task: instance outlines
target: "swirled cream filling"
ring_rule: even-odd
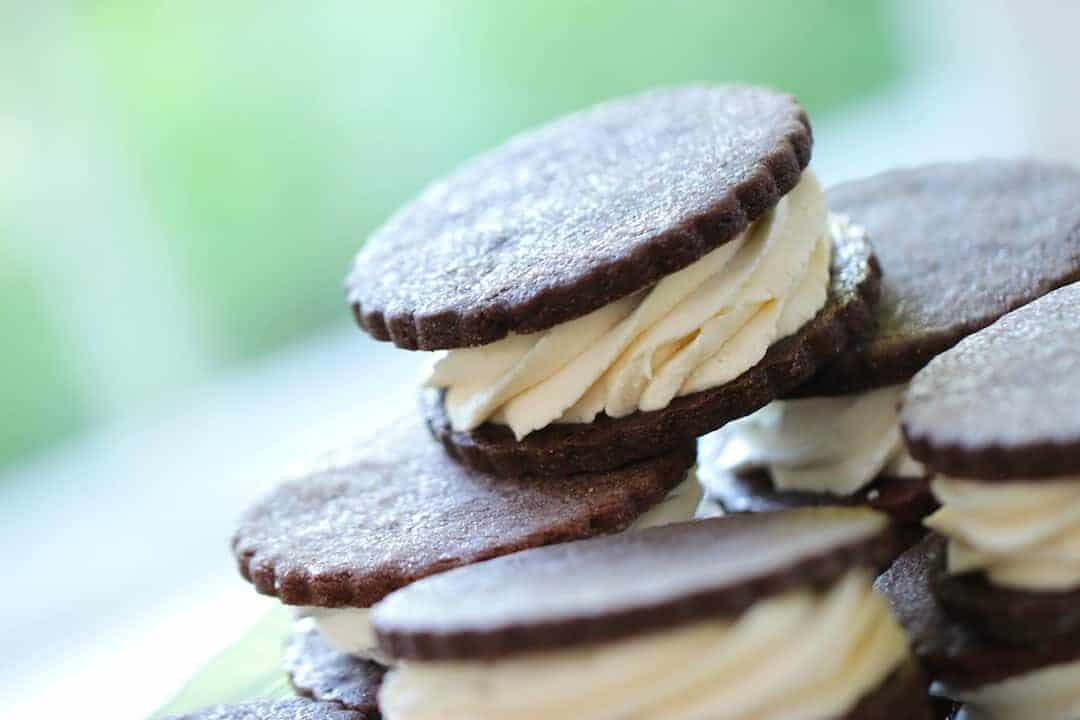
[[[368,608],[329,608],[306,606],[297,608],[296,616],[312,618],[323,641],[332,649],[386,665],[392,662],[379,651],[376,638],[370,623]],[[636,518],[626,531],[637,530],[690,520],[694,517],[702,500],[703,491],[692,468],[684,480],[667,494],[663,500]]]
[[[971,689],[953,689],[946,686],[935,688],[935,693],[964,703],[965,720],[1074,720],[1080,717],[1080,660],[1043,668],[996,683]]]
[[[938,477],[932,483],[932,490],[943,506],[923,522],[947,538],[947,570],[955,574],[982,570],[991,582],[1004,587],[1041,591],[1068,591],[1080,587],[1080,477],[1049,481],[990,483],[947,477]]]
[[[626,640],[558,651],[537,652],[490,662],[405,662],[386,677],[378,698],[386,720],[468,720],[574,718],[578,720],[688,719],[748,720],[760,718],[823,718],[841,715],[879,685],[909,657],[906,639],[883,598],[873,592],[869,574],[854,570],[823,594],[798,590],[760,602],[735,620],[702,621]]]
[[[427,383],[446,390],[445,406],[453,428],[468,431],[490,420],[509,426],[518,439],[552,423],[589,423],[602,411],[612,417],[665,408],[673,398],[719,386],[733,380],[760,361],[771,344],[795,332],[812,319],[826,304],[834,233],[853,232],[843,219],[827,217],[824,195],[814,175],[807,171],[795,188],[770,211],[735,238],[684,269],[662,279],[657,285],[543,332],[510,336],[483,347],[452,350],[438,360]]]
[[[736,471],[757,468],[767,469],[777,490],[848,496],[861,490],[882,474],[894,477],[923,477],[925,468],[908,454],[900,433],[897,407],[904,385],[898,385],[850,395],[776,401],[754,414],[730,424],[721,431],[725,446],[718,459],[721,464]]]

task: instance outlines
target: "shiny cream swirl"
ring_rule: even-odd
[[[723,466],[736,471],[758,468],[767,469],[777,490],[846,496],[856,493],[881,475],[896,477],[923,477],[925,468],[908,454],[899,429],[897,405],[904,386],[898,385],[850,395],[777,401],[748,417],[730,424],[721,431],[724,447],[718,459]]]
[[[377,641],[370,623],[369,608],[329,608],[307,606],[296,609],[297,617],[311,617],[324,643],[334,650],[385,665],[391,664],[390,660],[378,650]],[[695,517],[704,493],[692,468],[684,480],[669,492],[663,500],[636,518],[626,531],[630,531],[687,521]]]
[[[703,621],[616,642],[555,651],[537,652],[495,661],[405,662],[386,677],[378,698],[385,720],[478,720],[574,718],[578,720],[688,719],[749,720],[760,718],[823,718],[840,716],[881,683],[909,657],[906,638],[889,611],[886,601],[872,591],[870,575],[854,570],[822,595],[807,590],[792,592],[760,602],[734,621]]]
[[[489,420],[508,425],[518,439],[552,423],[589,423],[602,411],[613,418],[666,407],[673,398],[729,383],[758,362],[772,343],[797,331],[817,314],[827,300],[833,232],[843,231],[838,218],[830,230],[823,192],[814,175],[807,171],[797,185],[775,208],[731,241],[649,289],[610,304],[580,318],[538,333],[510,336],[490,345],[449,351],[434,366],[428,385],[446,389],[445,404],[453,428],[469,431]]]
[[[935,688],[935,692],[951,699],[964,703],[964,713],[960,717],[971,720],[1075,720],[1080,717],[1080,661],[1044,667],[1000,682],[969,689]]]
[[[943,506],[923,522],[947,538],[947,568],[950,573],[958,574],[983,570],[989,579],[998,586],[1037,591],[1067,591],[1080,587],[1080,477],[1049,481],[990,483],[941,476],[932,482],[932,491]]]

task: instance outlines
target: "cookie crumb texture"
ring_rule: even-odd
[[[1070,167],[1015,160],[981,160],[967,163],[934,165],[893,171],[833,187],[827,194],[830,210],[846,214],[868,230],[884,273],[882,297],[876,308],[878,331],[870,340],[857,344],[798,391],[800,396],[845,394],[904,382],[933,358],[969,334],[988,325],[1006,313],[1064,285],[1080,280],[1080,173]]]
[[[621,531],[683,481],[697,454],[692,441],[670,453],[607,473],[551,479],[528,477],[502,478],[472,470],[454,461],[427,434],[417,415],[410,415],[352,447],[328,455],[294,479],[285,482],[247,513],[232,541],[240,572],[262,593],[279,597],[286,604],[331,607],[367,607],[389,593],[424,576],[466,564],[528,548]]]
[[[910,384],[901,408],[901,425],[913,456],[942,474],[986,480],[1051,479],[1080,475],[1080,282],[1053,292],[1009,314],[932,361]]]
[[[371,236],[357,256],[346,286],[356,320],[373,337],[407,349],[436,350],[488,344],[512,333],[535,332],[578,317],[643,288],[688,265],[738,234],[794,187],[811,157],[811,129],[804,111],[792,97],[762,88],[743,86],[695,86],[654,91],[597,105],[516,137],[433,184]]]
[[[285,651],[284,668],[295,691],[299,694],[318,701],[333,702],[358,714],[354,720],[376,720],[379,716],[376,696],[387,668],[378,664],[329,648],[321,638],[312,619],[297,620],[290,631]]]
[[[303,698],[292,698],[283,700],[266,700],[230,705],[211,706],[195,712],[168,717],[164,720],[377,720],[378,716],[351,711],[335,704],[314,702]]]

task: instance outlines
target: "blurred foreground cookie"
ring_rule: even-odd
[[[966,702],[973,718],[1039,718],[1043,720],[1073,720],[1080,716],[1080,283],[1053,292],[1008,315],[936,358],[911,381],[899,416],[913,455],[937,473],[932,488],[942,507],[925,521],[946,540],[929,542],[901,560],[885,582],[912,631],[915,644],[945,696]]]
[[[318,699],[333,699],[358,710],[370,706],[382,672],[366,609],[390,592],[426,576],[458,566],[533,547],[692,518],[701,494],[691,470],[695,454],[692,442],[668,454],[606,473],[559,478],[504,478],[478,472],[458,464],[424,431],[421,420],[412,414],[351,447],[329,455],[286,482],[247,512],[232,542],[241,573],[262,593],[275,596],[285,604],[297,606],[301,619],[293,629],[286,655],[286,667],[297,690]]]
[[[164,720],[372,720],[374,716],[345,709],[338,705],[330,703],[314,702],[301,698],[282,700],[263,700],[237,704],[213,706],[189,713],[169,717]]]
[[[804,111],[792,97],[752,86],[706,86],[662,90],[602,104],[519,136],[436,183],[367,240],[348,279],[349,297],[361,326],[373,336],[412,349],[450,351],[437,362],[422,401],[430,429],[452,454],[473,467],[506,475],[598,472],[665,452],[761,407],[802,382],[846,345],[853,334],[867,333],[879,275],[863,232],[828,214],[824,194],[812,174],[803,172],[810,159],[811,131]]]
[[[912,528],[936,506],[928,487],[928,471],[906,453],[898,427],[896,407],[906,382],[935,356],[1006,313],[1080,277],[1080,175],[1068,168],[1025,161],[988,160],[952,165],[938,165],[890,172],[829,190],[828,205],[866,227],[883,268],[882,297],[875,310],[878,330],[869,338],[855,343],[795,393],[800,398],[783,400],[702,440],[701,476],[711,496],[730,511],[763,511],[808,504],[869,504]]]
[[[892,551],[887,518],[863,509],[807,509],[768,515],[717,518],[526,551],[428,578],[389,596],[372,609],[373,624],[382,650],[402,663],[388,674],[378,697],[386,720],[517,718],[723,718],[740,719],[781,717],[929,719],[925,682],[910,657],[906,639],[883,599],[871,590],[871,576]]]

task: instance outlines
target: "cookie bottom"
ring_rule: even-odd
[[[767,471],[763,469],[736,473],[724,469],[701,465],[699,475],[709,498],[715,501],[727,512],[769,512],[799,507],[833,505],[869,507],[889,515],[900,526],[910,531],[912,544],[920,539],[925,533],[920,524],[921,520],[935,510],[938,505],[930,489],[929,477],[911,478],[880,476],[854,495],[842,496],[796,491],[780,491],[776,489]]]
[[[972,688],[994,683],[1052,665],[1073,661],[1080,659],[1080,638],[1058,638],[1035,645],[1022,647],[1005,643],[980,631],[960,618],[949,614],[933,591],[934,576],[942,566],[945,550],[944,540],[935,535],[931,535],[903,554],[875,583],[875,588],[888,598],[895,614],[908,632],[913,650],[934,680],[956,688]]]
[[[1023,646],[1038,644],[1046,641],[1059,643],[1068,638],[1080,646],[1080,590],[1065,592],[1039,592],[999,587],[990,583],[982,573],[948,574],[943,561],[932,576],[933,589],[938,599],[949,613],[989,636],[1008,644]]]
[[[304,618],[293,623],[286,644],[283,665],[294,689],[299,695],[316,700],[334,703],[360,714],[359,720],[377,720],[380,716],[377,703],[377,693],[387,669],[379,664],[337,651],[327,646],[320,636],[312,618]]]

